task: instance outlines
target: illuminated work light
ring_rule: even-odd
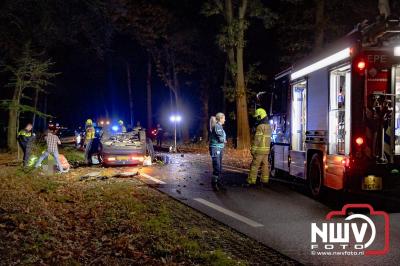
[[[296,79],[304,76],[315,71],[323,68],[335,63],[343,60],[350,57],[351,51],[350,47],[340,51],[332,55],[314,63],[297,71],[292,73],[291,76],[291,80],[295,80]]]
[[[396,46],[395,48],[394,46],[394,56],[400,56],[400,46]]]

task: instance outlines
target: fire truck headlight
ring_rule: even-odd
[[[400,56],[400,46],[396,46],[395,48],[394,46],[394,56]]]

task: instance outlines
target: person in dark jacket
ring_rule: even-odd
[[[225,121],[225,115],[222,113],[217,113],[215,117],[211,117],[210,122],[210,132],[211,130],[209,148],[212,161],[213,171],[211,183],[212,187],[215,191],[224,190],[221,180],[222,164],[223,153],[226,141],[226,134],[223,128]]]
[[[162,147],[162,143],[164,135],[164,131],[160,124],[157,124],[157,133],[156,137],[157,141],[157,145],[158,147]]]
[[[20,146],[23,152],[23,165],[26,166],[28,165],[30,155],[31,155],[32,146],[35,136],[35,135],[32,131],[33,127],[31,123],[28,123],[25,128],[20,131],[19,131],[17,139]]]
[[[94,139],[92,141],[89,153],[90,155],[89,161],[92,165],[93,163],[93,158],[92,160],[93,155],[95,155],[97,156],[98,164],[101,164],[101,152],[102,150],[101,137],[103,133],[102,131],[98,131],[100,132],[96,132],[95,135]]]

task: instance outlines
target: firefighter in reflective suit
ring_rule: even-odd
[[[93,125],[93,121],[91,119],[87,119],[86,123],[85,124],[86,128],[85,139],[86,148],[85,149],[85,162],[90,165],[92,164],[92,144],[95,137],[95,129]]]
[[[261,165],[261,176],[260,180],[262,184],[268,184],[269,180],[269,166],[268,157],[270,149],[271,135],[271,127],[270,127],[266,111],[262,108],[258,108],[253,116],[256,118],[256,130],[251,148],[251,152],[253,159],[250,167],[250,171],[246,182],[250,185],[256,184],[257,177],[258,171]]]

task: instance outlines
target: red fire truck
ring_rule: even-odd
[[[359,25],[343,39],[298,63],[276,76],[270,105],[271,123],[273,130],[270,159],[272,176],[285,174],[306,180],[312,196],[319,197],[324,187],[340,190],[358,191],[363,190],[384,190],[400,178],[400,26],[398,18]]]

